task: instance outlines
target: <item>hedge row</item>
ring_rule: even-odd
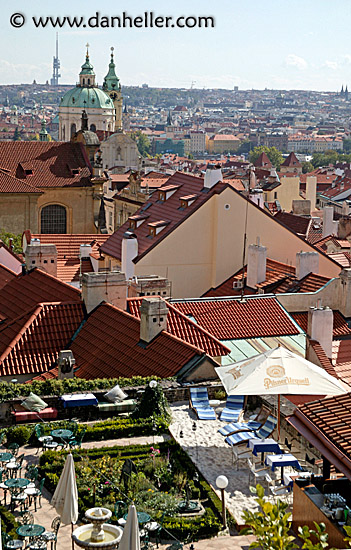
[[[4,506],[0,506],[1,529],[4,534],[5,532],[11,536],[17,538],[16,535],[16,529],[18,526],[18,524],[14,515]]]

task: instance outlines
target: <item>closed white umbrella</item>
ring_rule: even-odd
[[[351,390],[347,386],[329,374],[322,368],[317,366],[313,363],[283,347],[279,346],[249,359],[215,369],[228,395],[261,395],[278,394],[278,434],[280,426],[280,395],[285,394],[318,395],[339,395]]]
[[[125,525],[122,537],[119,544],[119,550],[140,550],[140,539],[138,518],[136,509],[134,505],[130,505],[128,512],[127,521]]]
[[[68,454],[65,463],[63,470],[54,494],[51,501],[51,505],[55,508],[60,517],[63,524],[76,524],[78,517],[78,495],[74,462],[72,454]]]

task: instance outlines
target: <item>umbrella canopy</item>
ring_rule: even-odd
[[[129,507],[127,519],[126,523],[124,527],[123,534],[119,544],[119,550],[140,550],[140,540],[138,518],[136,509],[134,505],[130,505]]]
[[[277,347],[246,360],[227,366],[215,368],[217,374],[221,380],[228,395],[298,394],[309,395],[339,395],[349,391],[341,382],[329,374],[322,368],[283,347]]]
[[[55,508],[60,517],[63,524],[75,524],[78,518],[78,495],[74,462],[72,454],[68,454],[65,463],[63,470],[54,494],[51,501],[51,505]]]

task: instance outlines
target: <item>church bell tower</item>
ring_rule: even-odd
[[[111,59],[109,65],[109,69],[107,74],[104,79],[103,85],[103,89],[111,98],[113,102],[115,109],[115,131],[122,131],[123,127],[122,122],[122,116],[123,100],[121,91],[121,87],[119,79],[116,74],[115,70],[114,55],[114,49],[115,48],[111,47]]]

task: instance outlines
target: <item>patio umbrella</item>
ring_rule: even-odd
[[[288,394],[317,395],[339,395],[351,390],[344,384],[313,363],[283,347],[279,346],[248,359],[226,366],[215,368],[217,374],[221,380],[228,395],[261,395],[278,394],[278,435],[280,435],[280,395]]]
[[[123,534],[119,544],[119,550],[140,550],[140,543],[139,526],[137,513],[136,509],[134,505],[130,505],[129,507],[127,519],[126,523],[124,527]]]
[[[62,524],[71,524],[73,532],[73,524],[77,523],[78,515],[78,495],[74,462],[72,454],[71,453],[67,455],[64,467],[54,494],[51,501],[51,504],[60,516]],[[72,538],[72,548],[75,546]]]

